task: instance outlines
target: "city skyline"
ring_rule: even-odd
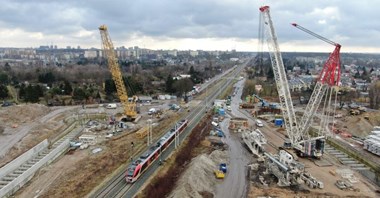
[[[375,9],[380,2],[372,2],[365,0],[359,2],[353,1],[334,0],[326,2],[321,0],[304,3],[294,0],[278,1],[254,1],[242,0],[237,3],[231,0],[183,1],[174,2],[165,0],[151,2],[144,0],[130,2],[126,3],[118,0],[104,2],[91,0],[91,4],[69,0],[63,2],[59,1],[15,0],[0,0],[0,36],[1,42],[0,47],[38,47],[42,45],[57,45],[61,48],[68,46],[87,48],[101,48],[100,35],[97,28],[102,24],[107,25],[115,46],[136,46],[156,50],[160,49],[195,50],[218,50],[257,51],[259,14],[258,8],[263,5],[269,5],[280,45],[281,51],[308,52],[331,52],[334,48],[292,27],[290,23],[295,22],[342,45],[342,52],[349,52],[376,53],[380,52],[380,42],[377,42],[377,36],[380,32],[380,24],[377,20],[380,15]]]

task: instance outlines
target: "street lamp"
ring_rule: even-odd
[[[152,142],[152,119],[148,119],[147,123],[148,121],[148,130],[147,134],[148,132],[147,137],[147,146],[149,146]]]

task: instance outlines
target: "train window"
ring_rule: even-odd
[[[132,177],[135,169],[136,167],[137,166],[133,166],[129,168],[128,167],[127,176],[128,176]]]

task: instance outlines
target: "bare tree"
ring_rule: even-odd
[[[180,96],[187,92],[192,90],[194,84],[193,83],[190,78],[184,78],[186,79],[181,79],[176,81],[173,85],[173,86],[176,91],[178,95],[179,96]]]
[[[380,81],[376,81],[370,85],[369,95],[370,103],[370,107],[374,109],[378,109],[380,104]]]

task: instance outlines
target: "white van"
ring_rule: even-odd
[[[218,127],[220,125],[216,122],[212,121],[211,123],[214,127]]]
[[[256,125],[259,127],[263,127],[263,122],[262,121],[257,119],[256,121]]]
[[[151,108],[150,110],[149,108],[148,115],[150,115],[154,114],[158,111],[154,108]]]
[[[111,103],[113,104],[109,104],[105,107],[108,109],[116,109],[117,108],[117,104]]]
[[[229,111],[233,110],[231,108],[231,106],[227,106],[227,110]]]

